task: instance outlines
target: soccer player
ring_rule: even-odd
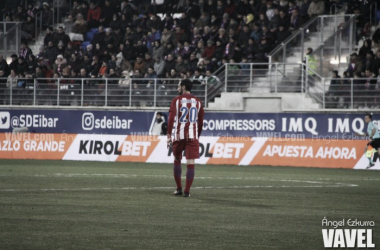
[[[363,134],[359,134],[357,135],[364,136],[369,136],[370,142],[368,142],[367,147],[370,145],[371,146],[377,151],[374,155],[373,160],[371,156],[369,159],[369,165],[367,166],[367,170],[368,169],[374,166],[376,161],[379,156],[380,152],[380,134],[378,129],[374,123],[372,121],[372,114],[367,114],[365,117],[365,122],[368,124],[367,129],[367,133]]]
[[[173,99],[170,106],[167,133],[167,142],[168,148],[172,146],[172,150],[174,157],[174,177],[177,187],[173,195],[182,196],[182,188],[181,173],[182,175],[181,162],[182,156],[184,149],[187,162],[186,184],[184,191],[184,197],[190,197],[190,190],[194,177],[194,160],[199,158],[199,138],[202,131],[204,111],[201,101],[190,93],[193,84],[191,80],[185,79],[178,84],[178,89],[179,95]],[[174,127],[174,138],[172,143],[172,131]]]

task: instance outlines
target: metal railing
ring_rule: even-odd
[[[309,67],[309,63],[306,59],[306,63],[295,63],[291,64],[275,63],[248,63],[224,64],[217,72],[218,74],[213,76],[216,80],[218,88],[218,92],[210,92],[207,98],[208,102],[212,102],[214,98],[222,92],[243,92],[264,94],[269,93],[284,93],[288,92],[297,93],[305,93],[315,100],[315,102],[319,104],[322,109],[329,108],[351,108],[378,107],[380,104],[380,77],[368,79],[364,78],[357,79],[351,78],[339,79],[345,83],[339,86],[345,86],[335,88],[334,81],[331,88],[330,81],[335,80],[330,77],[321,77],[318,72]],[[364,83],[368,80],[370,81],[370,85]]]
[[[376,17],[378,9],[377,6],[378,8],[378,3],[379,2],[375,1],[370,5],[370,26],[376,25]]]
[[[302,62],[307,48],[310,47],[314,49],[325,42],[329,38],[336,33],[341,20],[346,21],[345,19],[351,19],[356,17],[353,15],[321,15],[311,19],[303,25],[300,29],[293,32],[292,35],[279,45],[272,51],[268,55],[269,63],[286,63],[289,55],[295,56],[298,63]],[[350,44],[354,44],[355,38],[354,33],[350,43]]]
[[[19,53],[21,42],[21,22],[0,22],[0,54],[6,55],[17,54]]]
[[[198,80],[193,80],[194,83],[192,93],[203,101],[205,108],[220,92],[242,92],[262,94],[290,92],[304,93],[310,96],[323,108],[349,108],[380,107],[380,78],[340,78],[336,79],[322,77],[305,63],[284,65],[279,63],[270,64],[266,63],[251,63],[239,64],[226,64],[221,67],[225,69],[220,75],[222,79],[215,75]],[[71,106],[84,107],[89,106],[120,107],[160,107],[165,108],[169,107],[171,100],[178,95],[178,83],[183,79],[145,78],[141,79],[111,78],[17,78],[0,78],[0,105],[34,105]]]
[[[153,79],[99,78],[17,78],[12,79],[10,78],[0,78],[0,105],[38,105],[67,106],[115,106],[138,107],[169,107],[172,99],[178,95],[178,84],[182,79],[163,79],[157,78]],[[207,107],[207,92],[211,85],[206,85],[204,80],[194,81],[192,93],[205,103],[203,104]]]
[[[42,12],[40,11],[35,14],[35,38],[37,41],[38,37],[43,30],[42,27]]]
[[[322,82],[318,83],[323,87],[322,99],[323,97],[323,108],[327,109],[336,108],[358,109],[369,108],[380,108],[380,78],[322,78]]]
[[[340,67],[343,62],[344,66],[347,63],[349,55],[353,52],[354,48],[353,49],[355,39],[356,29],[356,19],[353,15],[348,21],[338,27],[337,31],[335,32],[316,48],[315,47],[312,55],[317,59],[318,63],[316,71],[320,76],[330,76],[332,70]]]

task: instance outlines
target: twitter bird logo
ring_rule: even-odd
[[[9,117],[4,116],[6,117],[2,117],[1,120],[2,124],[5,124],[7,122],[8,118]]]
[[[10,127],[10,113],[8,112],[0,112],[0,129],[9,129]]]

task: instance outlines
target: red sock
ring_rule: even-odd
[[[192,185],[194,178],[195,171],[194,166],[194,164],[190,164],[192,165],[187,165],[186,182],[186,184],[184,192],[190,193],[190,189]]]
[[[182,171],[181,166],[181,162],[179,161],[174,161],[174,170],[173,168],[174,177],[177,187],[177,189],[182,188],[181,175]]]

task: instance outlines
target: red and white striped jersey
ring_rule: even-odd
[[[171,103],[169,112],[168,129],[168,137],[174,132],[174,140],[191,139],[198,139],[202,131],[203,124],[204,110],[201,102],[198,98],[193,95],[186,93],[174,98]]]

